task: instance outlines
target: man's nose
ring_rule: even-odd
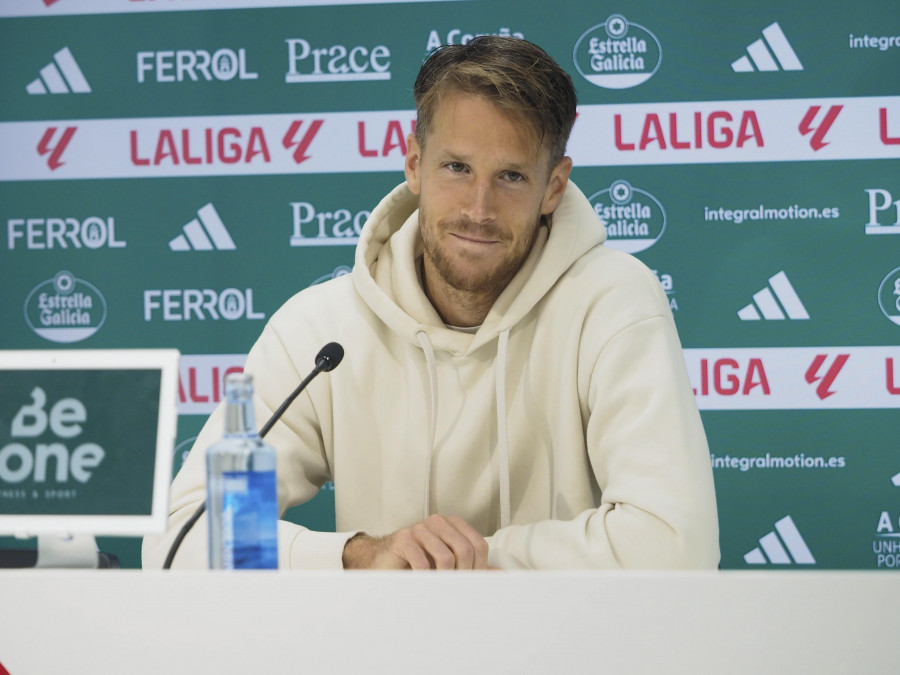
[[[494,193],[494,187],[491,181],[487,180],[480,180],[474,182],[463,210],[463,214],[471,221],[477,223],[492,222],[496,216],[496,196]]]

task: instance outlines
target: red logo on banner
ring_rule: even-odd
[[[1,662],[0,664],[0,675],[10,675],[8,671],[5,668]],[[52,2],[55,2],[56,0],[50,0],[48,1]],[[48,0],[45,0],[46,3]]]
[[[849,354],[839,354],[835,360],[824,375],[820,376],[819,371],[827,359],[827,355],[823,355],[816,356],[806,373],[805,378],[808,383],[812,384],[817,381],[822,380],[816,389],[817,396],[822,400],[824,400],[836,392],[830,389],[830,388],[839,373],[849,358]]]
[[[287,150],[296,143],[297,146],[293,154],[294,161],[299,164],[311,157],[306,152],[325,120],[318,119],[312,122],[300,141],[295,140],[295,136],[301,128],[303,124],[303,120],[297,120],[292,123],[283,139],[283,145]]]
[[[814,132],[810,140],[810,144],[814,151],[818,151],[829,143],[823,140],[843,107],[842,105],[836,105],[830,107],[822,122],[817,128],[812,126],[814,120],[817,116],[822,106],[811,106],[806,113],[799,126],[799,131],[804,135]]]
[[[383,135],[383,143],[380,152],[381,156],[386,157],[393,149],[399,149],[400,155],[406,156],[407,150],[406,136],[400,120],[390,120]],[[358,131],[358,149],[361,157],[377,157],[379,153],[378,147],[368,148],[366,141],[366,122],[362,120],[357,123]],[[410,134],[415,133],[416,120],[412,120],[410,124]]]
[[[48,160],[48,165],[52,171],[59,168],[63,163],[60,158],[78,127],[67,127],[54,147],[50,145],[56,135],[57,127],[49,127],[44,134],[38,144],[37,149],[40,155],[44,155],[50,153]]]
[[[650,113],[645,116],[639,140],[633,136],[630,143],[623,133],[623,115],[614,114],[614,128],[615,142],[617,149],[625,151],[644,150],[650,146],[658,150],[698,149],[706,146],[717,149],[722,149],[734,147],[740,148],[751,143],[757,147],[765,147],[761,129],[755,111],[749,110],[742,111],[739,118],[727,111],[718,110],[707,114],[695,112],[690,117],[672,112],[666,116]]]
[[[694,395],[707,396],[711,394],[710,386],[719,396],[750,395],[754,388],[759,387],[759,391],[755,393],[765,396],[771,396],[771,389],[762,359],[758,358],[750,358],[745,367],[735,359],[729,358],[714,359],[711,365],[709,359],[700,359],[700,390],[694,389]]]
[[[898,377],[897,382],[898,383],[895,387],[894,362],[893,358],[886,358],[886,384],[888,392],[892,395],[900,395],[900,377]]]
[[[54,4],[60,0],[43,0],[46,7],[47,6],[48,7]],[[0,675],[9,675],[4,673],[6,672],[2,670],[2,665],[0,665]]]
[[[888,133],[888,112],[887,108],[879,108],[880,136],[883,144],[888,145],[900,145],[900,137],[891,137]]]

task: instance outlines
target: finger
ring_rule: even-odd
[[[414,570],[432,569],[432,561],[426,553],[413,534],[411,528],[406,528],[393,533],[388,539],[387,544],[389,553],[398,558],[404,561]]]
[[[455,558],[455,569],[484,569],[487,562],[487,543],[479,533],[464,520],[454,516],[448,517],[434,515],[424,520],[424,525],[441,539],[451,550]]]
[[[456,569],[458,565],[457,554],[447,539],[448,535],[452,536],[451,532],[436,525],[430,517],[426,521],[419,523],[411,528],[416,541],[431,559],[435,569]],[[461,536],[456,532],[457,537]]]
[[[488,565],[489,546],[487,541],[476,529],[463,519],[457,516],[448,516],[447,519],[450,524],[467,539],[472,549],[473,553],[472,563],[470,569],[487,569]]]

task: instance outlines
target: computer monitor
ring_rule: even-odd
[[[165,531],[177,420],[178,350],[161,349],[118,349],[114,350],[50,350],[0,351],[0,535],[33,536],[49,535],[138,536]]]

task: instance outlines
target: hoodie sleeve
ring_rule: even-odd
[[[278,492],[280,512],[313,498],[324,482],[330,479],[330,471],[315,410],[308,393],[297,398],[279,423],[274,426],[266,440],[278,449]],[[168,528],[164,535],[146,537],[143,542],[142,559],[144,568],[161,568],[180,529],[204,502],[206,494],[205,450],[220,439],[224,432],[224,401],[210,415],[171,486]],[[248,355],[245,371],[254,375],[254,410],[258,428],[263,424],[306,374],[298,372],[281,339],[273,318]],[[282,519],[279,523],[279,569],[298,568],[341,569],[344,543],[355,533],[316,532]],[[172,568],[208,568],[207,519],[205,512],[185,538],[174,559]],[[311,365],[317,348],[299,349],[295,353],[306,354]],[[328,386],[324,378],[320,378],[309,386]]]
[[[649,569],[715,569],[719,561],[718,524],[712,472],[707,442],[686,370],[674,322],[667,311],[628,324],[605,342],[590,368],[586,400],[585,444],[593,475],[600,492],[597,507],[579,513],[571,521],[549,520],[503,528],[490,538],[490,564],[506,569]]]

